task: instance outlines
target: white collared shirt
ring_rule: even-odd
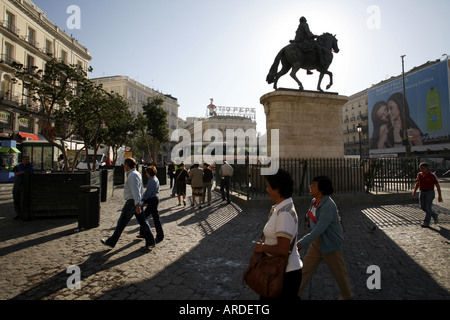
[[[271,214],[264,229],[264,233],[265,239],[264,243],[268,245],[277,245],[278,241],[278,237],[288,238],[291,242],[296,241],[296,237],[298,232],[298,218],[292,198],[288,198],[279,204],[272,207]],[[289,257],[289,261],[286,270],[288,272],[301,269],[303,265],[296,245],[294,244],[293,250]]]

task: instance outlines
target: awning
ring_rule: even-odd
[[[19,134],[23,139],[25,138],[29,138],[33,141],[40,141],[39,137],[36,135],[28,133],[19,132]]]
[[[0,149],[0,153],[21,153],[17,148],[9,147],[1,147]]]

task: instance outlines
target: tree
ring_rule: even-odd
[[[75,129],[70,120],[69,103],[78,98],[78,93],[87,83],[87,73],[81,69],[78,65],[69,65],[54,58],[46,63],[42,76],[34,73],[29,70],[20,70],[16,72],[16,77],[20,79],[24,88],[24,95],[30,98],[35,102],[39,103],[40,109],[38,117],[41,118],[41,133],[47,141],[60,150],[64,158],[66,171],[69,169],[66,149],[64,141],[74,134]]]
[[[127,103],[123,97],[117,94],[108,94],[107,112],[106,114],[107,120],[106,130],[104,138],[105,144],[113,148],[113,154],[112,165],[116,164],[118,157],[118,150],[123,146],[130,142],[132,133],[136,130],[136,124],[132,112],[130,111]]]
[[[97,152],[104,139],[108,119],[111,119],[106,116],[108,111],[108,96],[101,87],[88,80],[78,93],[78,98],[71,101],[70,108],[65,110],[66,116],[63,118],[69,119],[73,126],[77,135],[84,141],[84,149],[86,153],[86,159],[88,167],[88,170],[91,170],[91,166],[89,158],[89,150],[91,147],[94,151],[94,158],[97,159]],[[92,171],[96,171],[96,164],[94,160],[94,165]]]
[[[162,107],[165,101],[164,96],[155,96],[147,100],[147,104],[143,106],[144,113],[146,120],[147,133],[152,137],[153,141],[153,147],[154,161],[157,162],[157,156],[161,143],[165,143],[169,141],[169,130],[167,127],[167,113]]]

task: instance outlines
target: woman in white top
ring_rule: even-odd
[[[271,200],[276,203],[272,208],[266,225],[264,231],[265,241],[262,243],[258,242],[254,248],[254,252],[262,252],[268,255],[289,255],[289,261],[286,270],[283,286],[283,292],[277,299],[285,300],[290,299],[295,300],[299,299],[298,292],[301,283],[302,275],[302,263],[296,244],[293,248],[291,253],[291,245],[296,242],[298,230],[298,218],[292,198],[293,188],[293,181],[291,176],[287,171],[280,169],[276,175],[266,177],[267,185],[267,191]]]

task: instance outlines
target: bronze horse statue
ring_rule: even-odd
[[[304,89],[302,84],[296,75],[300,69],[311,70],[317,70],[320,74],[317,90],[323,92],[321,88],[321,83],[325,74],[329,75],[330,81],[327,90],[333,85],[333,74],[328,70],[333,60],[333,50],[336,54],[340,51],[338,45],[338,41],[335,36],[329,33],[325,33],[317,38],[317,42],[319,50],[323,50],[324,63],[320,62],[319,56],[315,50],[303,50],[298,43],[292,43],[281,50],[277,56],[273,65],[267,77],[267,81],[269,84],[274,83],[274,90],[278,89],[277,84],[279,79],[286,74],[292,69],[291,76],[298,84],[301,91],[305,90]],[[281,61],[282,65],[282,69],[278,73],[278,67]]]

